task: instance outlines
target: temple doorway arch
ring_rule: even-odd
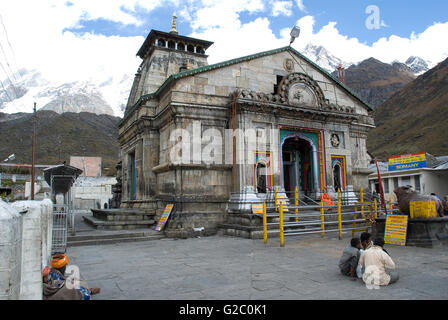
[[[297,132],[289,135],[285,137],[281,144],[281,156],[282,184],[288,197],[294,197],[294,192],[296,185],[301,193],[308,195],[319,190],[318,185],[319,184],[318,177],[317,152],[316,146],[310,138]]]

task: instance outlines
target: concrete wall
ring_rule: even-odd
[[[109,205],[109,199],[113,198],[112,190],[112,186],[117,182],[115,177],[78,177],[74,185],[71,190],[72,194],[73,206],[74,210],[79,209],[104,208],[105,204]]]
[[[21,226],[22,222],[21,217],[17,210],[0,200],[0,300],[15,300],[19,298],[20,291],[21,245],[22,241]]]
[[[0,201],[0,216],[6,219],[0,224],[1,232],[0,237],[3,243],[9,243],[8,250],[1,250],[1,263],[6,264],[0,268],[1,273],[0,292],[6,294],[0,297],[5,299],[36,300],[42,299],[42,277],[41,273],[44,266],[49,265],[51,254],[52,232],[52,218],[53,206],[50,200],[46,199],[42,201],[22,201],[14,202],[10,206]],[[9,278],[8,284],[2,280]]]

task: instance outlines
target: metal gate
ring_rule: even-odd
[[[53,221],[52,244],[52,254],[59,253],[66,253],[67,236],[68,216],[69,209],[68,211],[68,205],[55,204],[53,207]]]

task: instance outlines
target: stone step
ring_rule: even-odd
[[[93,240],[97,240],[113,238],[115,239],[126,238],[133,238],[153,236],[158,235],[154,233],[157,231],[150,230],[152,232],[138,231],[131,232],[109,231],[100,231],[94,230],[93,232],[85,231],[79,232],[73,236],[67,236],[67,241],[76,241]]]
[[[91,209],[94,218],[105,221],[125,221],[130,220],[134,221],[147,220],[153,220],[156,214],[155,210],[128,209]]]
[[[143,228],[148,228],[155,224],[155,220],[120,220],[106,221],[98,219],[94,217],[87,216],[83,216],[83,220],[97,229],[120,230],[134,229]]]
[[[82,240],[67,240],[67,247],[74,246],[84,246],[93,245],[112,244],[124,242],[133,242],[142,241],[157,240],[165,238],[166,236],[162,234],[158,235],[137,236],[121,237],[117,237],[111,236],[103,238],[98,238]]]

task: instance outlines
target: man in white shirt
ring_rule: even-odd
[[[375,284],[383,286],[396,282],[399,278],[398,272],[390,269],[395,269],[395,264],[387,252],[383,251],[384,241],[382,238],[376,238],[373,243],[373,246],[363,252],[360,259],[360,262],[364,270],[363,279],[366,284],[373,284],[370,282],[375,281],[374,285]]]

